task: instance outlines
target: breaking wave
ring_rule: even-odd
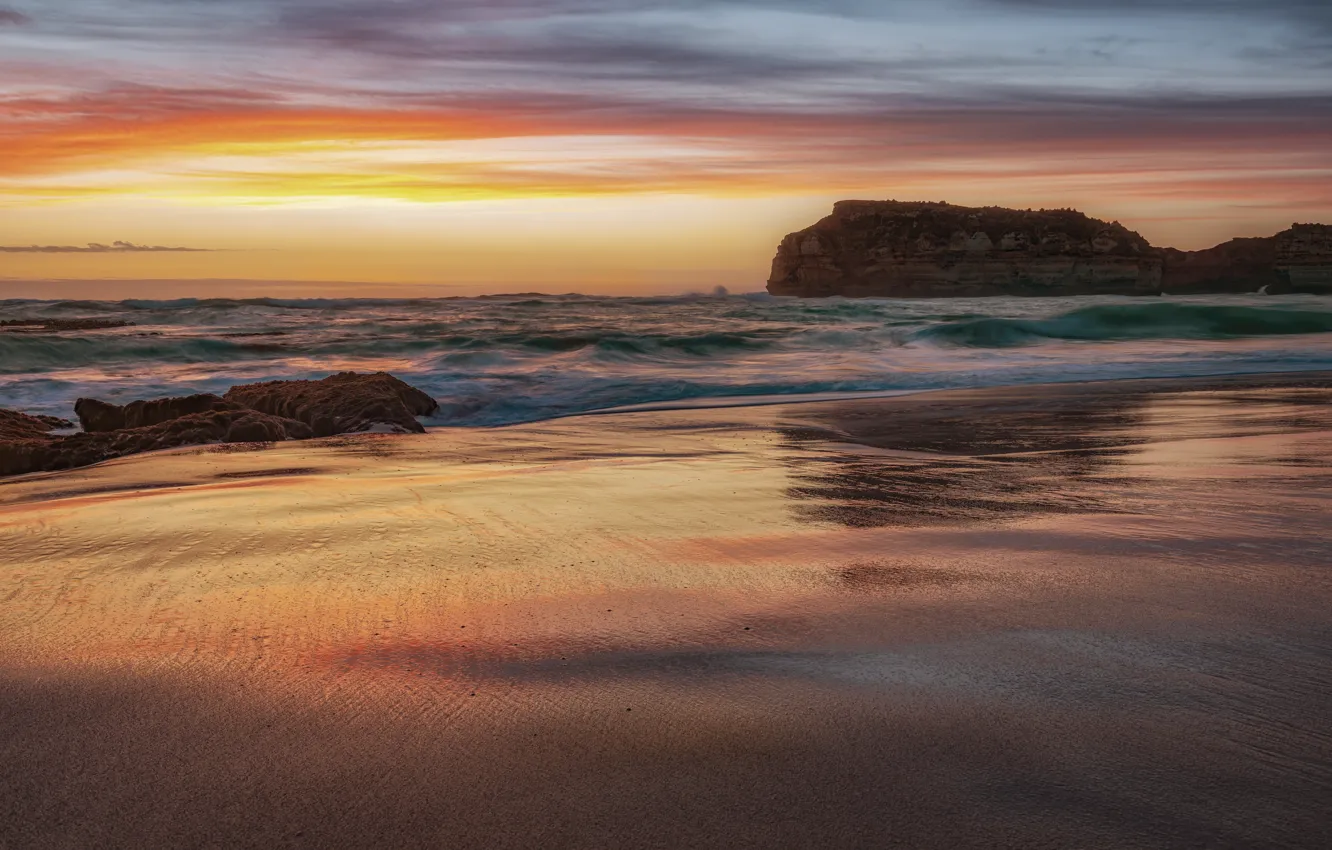
[[[497,425],[628,406],[782,397],[1076,380],[1332,368],[1332,311],[1317,296],[1235,296],[1169,299],[1098,298],[909,300],[777,299],[762,295],[628,298],[524,294],[467,299],[195,299],[108,301],[0,301],[0,319],[49,321],[94,317],[133,324],[91,331],[43,332],[30,326],[0,332],[0,406],[69,417],[74,399],[86,395],[116,401],[198,392],[220,392],[237,383],[284,378],[318,378],[341,370],[390,370],[442,401],[436,425]]]
[[[1043,340],[1108,341],[1157,339],[1218,340],[1257,336],[1332,333],[1332,312],[1270,308],[1236,305],[1156,303],[1101,305],[1079,309],[1045,319],[1003,318],[977,318],[945,323],[923,329],[916,336],[962,346],[998,348],[1038,343]]]

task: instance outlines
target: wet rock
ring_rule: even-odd
[[[224,397],[208,394],[133,402],[122,406],[91,399],[79,399],[75,409],[85,432],[65,437],[52,436],[51,430],[73,426],[66,420],[0,410],[0,476],[74,468],[136,453],[198,444],[272,442],[371,430],[424,431],[414,417],[434,412],[439,407],[432,398],[386,373],[364,375],[345,373],[319,381],[282,381],[236,387]]]
[[[132,402],[123,406],[92,399],[79,399],[74,407],[85,432],[59,438],[50,433],[53,429],[74,427],[69,421],[0,409],[0,475],[67,469],[141,452],[211,443],[260,443],[375,430],[423,432],[415,417],[431,414],[439,408],[433,398],[386,373],[364,374],[344,373],[319,381],[284,381],[238,386],[222,397],[208,394]]]
[[[211,411],[187,415],[153,425],[112,431],[86,432],[64,437],[50,437],[48,433],[35,438],[0,440],[0,476],[75,468],[123,456],[156,450],[223,442],[262,442],[309,438],[312,432],[305,424],[249,410],[234,409]]]
[[[94,399],[80,398],[75,405],[75,411],[84,430],[90,432],[103,432],[156,425],[186,416],[213,411],[245,410],[245,407],[212,394],[199,394],[190,396],[131,402],[123,407]]]
[[[425,393],[386,373],[361,374],[348,372],[334,375],[319,381],[278,381],[237,386],[227,392],[223,399],[258,411],[303,422],[311,428],[316,437],[384,429],[401,432],[423,432],[424,428],[416,417],[429,415],[438,410],[438,403]]]
[[[55,417],[26,414],[21,412],[0,408],[0,440],[44,437],[49,432],[56,429],[75,427],[73,422]]]
[[[274,442],[289,439],[307,439],[313,436],[312,430],[305,424],[294,420],[284,419],[253,411],[247,411],[242,415],[230,421],[222,438],[222,442],[237,443]]]
[[[62,419],[46,416],[37,416],[0,408],[0,441],[31,439],[46,439],[50,430],[73,427],[73,423]]]
[[[88,432],[101,432],[118,430],[125,427],[124,407],[90,398],[79,398],[75,404],[75,412],[83,429]]]

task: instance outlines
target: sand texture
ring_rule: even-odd
[[[1040,387],[796,405],[587,416],[498,429],[438,429],[422,435],[338,437],[302,443],[174,450],[0,483],[0,847],[798,847],[1019,848],[1332,847],[1332,789],[1332,380],[1312,376]]]

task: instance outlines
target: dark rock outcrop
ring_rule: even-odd
[[[229,402],[213,394],[199,394],[190,396],[142,401],[135,401],[123,406],[116,405],[94,399],[80,398],[75,405],[75,412],[83,429],[88,432],[103,432],[146,427],[197,414],[216,411],[245,410],[245,406]]]
[[[831,215],[807,229],[785,237],[773,262],[768,291],[774,295],[873,297],[926,297],[1007,295],[1158,294],[1165,292],[1254,292],[1267,285],[1269,291],[1332,291],[1332,227],[1302,224],[1268,239],[1238,239],[1207,251],[1189,252],[1158,248],[1117,222],[1103,222],[1072,210],[1015,210],[997,207],[971,208],[931,202],[847,201],[837,203]]]
[[[36,416],[0,408],[0,441],[5,441],[48,438],[50,431],[61,428],[72,428],[74,424],[66,420],[45,416]]]
[[[1237,238],[1210,249],[1188,252],[1167,248],[1161,251],[1165,261],[1165,270],[1160,291],[1172,294],[1186,294],[1255,292],[1265,286],[1271,291],[1287,289],[1287,279],[1276,267],[1276,240],[1272,238]]]
[[[429,415],[438,410],[438,403],[431,397],[391,375],[382,372],[368,375],[342,373],[317,381],[278,381],[237,386],[225,393],[224,400],[267,413],[301,421],[311,427],[316,437],[383,429],[401,432],[423,432],[424,428],[415,417]]]
[[[111,431],[87,432],[56,438],[32,438],[0,443],[0,476],[74,468],[136,453],[192,445],[226,442],[265,442],[309,438],[312,432],[302,423],[286,420],[249,410],[223,410],[188,415],[149,426]]]
[[[344,373],[319,381],[284,381],[235,387],[225,398],[207,394],[136,402],[122,406],[81,398],[75,408],[85,431],[70,436],[53,436],[50,431],[74,426],[68,421],[0,409],[0,476],[73,468],[136,453],[198,444],[272,442],[371,430],[424,431],[414,416],[431,414],[439,407],[432,398],[386,373],[363,375]]]

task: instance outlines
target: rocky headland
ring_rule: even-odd
[[[806,297],[954,297],[1007,295],[1036,296],[1113,294],[1141,295],[1229,293],[1266,291],[1273,294],[1292,292],[1332,293],[1332,226],[1299,223],[1273,237],[1236,239],[1211,249],[1190,252],[1156,247],[1118,222],[1101,221],[1074,210],[1020,210],[997,207],[968,208],[940,202],[844,201],[835,204],[832,214],[804,230],[788,235],[779,246],[767,288],[771,294]]]
[[[387,373],[342,373],[317,381],[276,381],[234,387],[222,396],[208,394],[133,402],[123,406],[92,399],[79,399],[74,408],[83,431],[71,434],[57,433],[76,427],[72,421],[0,409],[0,476],[74,468],[147,451],[213,443],[258,443],[366,432],[423,433],[424,428],[416,417],[431,415],[439,406],[431,397]]]

